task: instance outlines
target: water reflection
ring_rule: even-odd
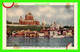
[[[7,46],[14,46],[15,45],[20,46],[24,46],[28,47],[29,46],[33,46],[38,47],[36,46],[42,47],[40,46],[49,47],[64,47],[68,45],[68,43],[72,42],[73,46],[74,46],[73,42],[74,44],[74,40],[73,37],[65,38],[54,38],[50,37],[52,38],[44,37],[8,37],[7,40]]]

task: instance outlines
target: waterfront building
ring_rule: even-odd
[[[67,34],[67,32],[65,31],[63,31],[63,35],[66,36]]]
[[[54,31],[54,36],[58,36],[58,31]]]
[[[39,33],[40,38],[41,37],[44,36],[44,33]]]
[[[44,36],[49,36],[49,31],[48,30],[44,30]]]
[[[54,31],[50,31],[50,36],[53,36],[54,35]]]
[[[39,36],[44,36],[44,30],[40,30],[39,34],[38,32]]]

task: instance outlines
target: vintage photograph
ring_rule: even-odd
[[[17,3],[15,3],[13,7],[9,8],[6,8],[6,47],[12,47],[16,48],[15,47],[17,48],[22,47],[26,48],[31,47],[38,48],[36,47],[43,48],[41,47],[48,48],[52,48],[56,47],[57,48],[62,48],[60,47],[64,48],[64,47],[66,48],[70,43],[70,47],[74,47],[74,35],[77,35],[73,33],[75,32],[74,28],[75,27],[74,25],[74,5],[70,5],[70,3],[66,3],[65,5],[40,5],[38,4],[34,5],[36,4],[32,5],[20,5]]]

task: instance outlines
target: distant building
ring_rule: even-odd
[[[60,26],[61,28],[60,24],[58,24],[56,23],[56,19],[53,24],[51,26],[52,29],[57,29],[58,31]]]
[[[32,14],[30,13],[29,13],[25,15],[25,19],[23,19],[20,15],[19,22],[20,24],[29,25],[39,25],[41,23],[38,21],[34,20],[34,18]]]
[[[43,18],[42,23],[43,29],[45,29],[45,22]]]

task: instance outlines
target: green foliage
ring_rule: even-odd
[[[18,22],[14,22],[16,23],[12,23],[15,24],[20,24]]]
[[[63,29],[63,27],[59,27],[59,29]]]
[[[32,31],[36,31],[34,30],[38,31],[42,30],[42,26],[7,26],[8,29],[9,27],[11,32],[12,31],[24,30],[30,29]]]
[[[67,29],[74,28],[74,26],[73,26],[65,26],[62,28],[69,28]]]
[[[8,21],[7,20],[7,24],[12,24],[12,22]]]

